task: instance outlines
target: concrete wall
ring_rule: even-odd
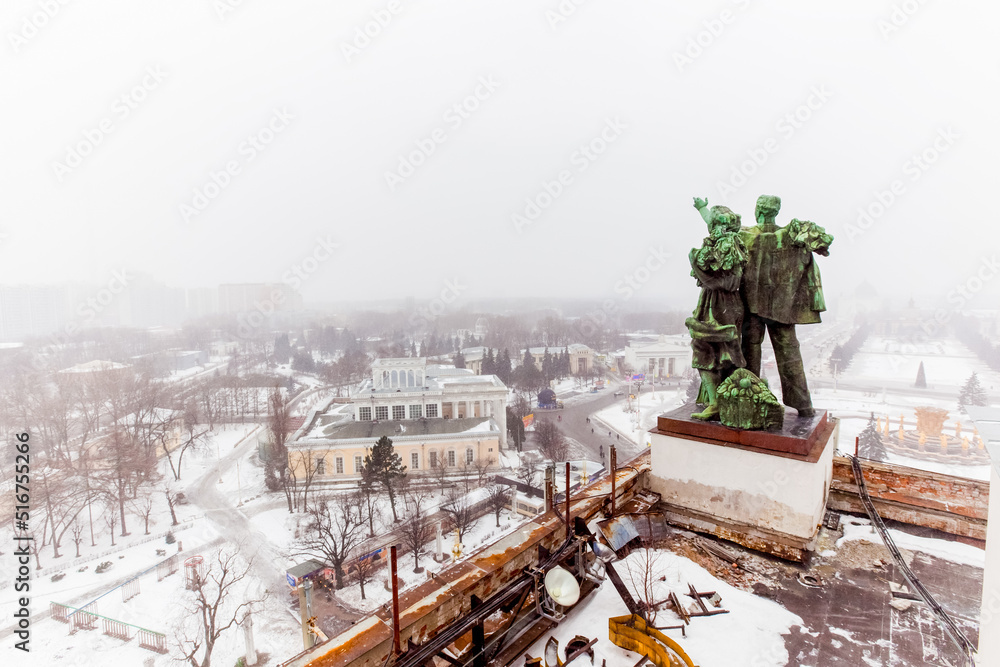
[[[832,473],[833,436],[816,463],[745,448],[729,447],[653,433],[651,448],[651,471],[648,488],[661,494],[663,502],[735,523],[748,525],[807,540],[814,538],[825,512],[827,495]]]
[[[871,461],[862,461],[861,465],[869,493],[878,512],[884,518],[936,529],[955,535],[982,540],[986,539],[986,523],[990,502],[989,483]],[[833,478],[829,503],[831,509],[863,514],[865,510],[860,500],[850,461],[844,457],[835,457],[833,463]]]
[[[988,526],[987,537],[986,562],[984,572],[982,601],[979,634],[979,647],[978,665],[1000,665],[1000,477],[995,466],[991,466],[991,474],[990,489],[998,492],[991,495],[989,503],[989,512],[995,521]]]

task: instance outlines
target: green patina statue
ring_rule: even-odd
[[[783,424],[784,408],[768,387],[767,382],[745,368],[736,370],[720,384],[718,390],[720,409],[720,418],[723,424],[739,428],[760,430],[780,428]]]
[[[708,210],[706,200],[695,198],[694,203],[708,226],[709,236],[705,238],[701,247],[692,249],[689,255],[693,275],[702,289],[693,315],[685,321],[692,339],[693,356],[691,365],[699,370],[701,381],[698,403],[705,405],[705,411],[691,415],[698,419],[718,419],[719,411],[717,391],[720,382],[733,371],[745,365],[740,339],[743,314],[743,306],[739,291],[743,271],[748,259],[747,250],[740,236],[740,216],[724,206],[714,206]]]
[[[697,401],[706,408],[691,417],[706,420],[719,419],[728,426],[747,429],[780,428],[784,410],[765,382],[759,379],[762,341],[766,330],[775,352],[784,403],[805,417],[814,415],[794,325],[820,322],[819,313],[825,309],[818,266],[813,262],[813,252],[825,256],[833,239],[822,227],[811,222],[793,219],[784,229],[774,222],[781,205],[779,197],[764,195],[757,200],[755,227],[741,228],[739,216],[724,205],[708,208],[706,199],[695,198],[694,204],[709,227],[709,236],[689,254],[693,275],[702,289],[694,313],[686,321],[692,340],[692,366],[700,371],[701,385]]]
[[[748,251],[749,258],[743,273],[741,288],[745,310],[742,326],[742,346],[747,369],[755,375],[760,375],[761,347],[766,329],[771,341],[780,379],[784,404],[796,409],[800,417],[814,415],[795,329],[796,324],[818,323],[825,307],[818,265],[814,262],[813,253],[827,256],[833,239],[822,227],[813,223],[794,219],[784,228],[777,226],[775,219],[780,209],[780,197],[765,195],[758,198],[756,206],[756,225],[742,230],[740,235]]]

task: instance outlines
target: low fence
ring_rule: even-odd
[[[69,624],[73,633],[79,630],[95,630],[100,620],[103,634],[126,641],[130,641],[134,638],[138,638],[138,645],[142,648],[161,654],[167,654],[166,635],[158,632],[100,615],[96,613],[96,604],[91,604],[81,608],[75,608],[55,602],[50,602],[51,618],[56,621]]]

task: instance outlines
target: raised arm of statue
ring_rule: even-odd
[[[711,224],[711,212],[709,208],[707,199],[694,197],[694,207],[698,210],[706,224],[710,226]]]

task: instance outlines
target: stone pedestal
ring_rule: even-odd
[[[657,428],[652,431],[650,489],[660,493],[669,521],[695,531],[709,533],[754,549],[800,562],[813,547],[825,510],[832,474],[832,461],[836,446],[837,424],[822,411],[812,418],[798,418],[791,409],[786,415],[783,429],[775,431],[742,431],[714,422],[707,423],[689,418],[696,406],[688,405],[658,418]]]

